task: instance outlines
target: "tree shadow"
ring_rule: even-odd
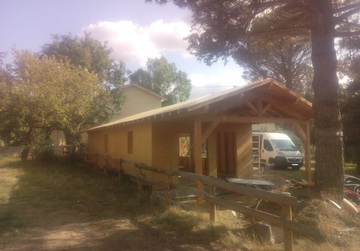
[[[153,198],[151,200],[147,193],[137,191],[135,185],[127,179],[120,180],[114,175],[105,175],[99,170],[61,160],[44,162],[32,161],[25,162],[11,160],[2,162],[1,169],[3,176],[17,181],[7,187],[10,194],[8,200],[0,203],[0,249],[14,250],[18,249],[27,250],[158,250],[164,247],[170,250],[188,250],[192,245],[196,245],[203,250],[213,250],[209,242],[209,235],[215,242],[222,237],[218,233],[226,230],[222,227],[216,226],[206,229],[194,229],[198,221],[194,218],[176,218],[176,215],[168,215],[167,223],[141,219],[153,219],[162,214],[167,210],[164,204]],[[17,177],[11,177],[16,171]]]

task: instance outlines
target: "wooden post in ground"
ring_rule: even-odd
[[[194,123],[194,151],[195,169],[195,173],[200,175],[203,173],[202,160],[202,130],[201,126],[202,126],[201,120],[195,120]],[[197,183],[197,188],[199,192],[202,192],[204,186],[202,181],[198,180]],[[200,204],[205,200],[201,196],[197,196],[197,203]]]
[[[283,229],[284,241],[284,250],[287,251],[292,251],[293,249],[293,231],[285,228]],[[292,210],[291,206],[286,205],[285,207],[283,204],[282,209],[282,213],[284,218],[288,220],[292,220]]]
[[[212,203],[210,203],[210,221],[213,221],[211,222],[216,223],[216,204]],[[209,191],[210,195],[215,196],[216,187],[214,186],[209,186]]]
[[[305,179],[309,184],[312,182],[311,169],[311,159],[310,142],[310,127],[309,122],[308,122],[305,127],[306,127],[306,131],[305,129],[306,135],[305,152]]]

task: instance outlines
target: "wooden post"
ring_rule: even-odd
[[[293,231],[288,229],[283,228],[284,242],[284,250],[287,251],[292,251],[293,249]],[[291,206],[288,205],[284,206],[283,204],[282,209],[283,217],[288,220],[292,220],[292,210]]]
[[[210,221],[213,221],[211,222],[216,223],[216,204],[214,203],[210,203]],[[209,191],[210,195],[215,196],[216,187],[214,186],[209,186]]]
[[[195,120],[194,123],[194,151],[195,169],[195,173],[200,175],[203,173],[202,160],[202,134],[201,121],[199,120]],[[204,186],[202,181],[197,181],[197,187],[198,191],[202,192],[203,190],[203,186]],[[197,198],[197,203],[199,204],[203,202],[203,198],[199,195]]]
[[[217,177],[217,140],[216,133],[212,133],[208,138],[208,156],[209,176],[212,177]],[[208,203],[210,204],[210,219],[214,224],[216,221],[216,204],[212,203]],[[214,196],[216,192],[216,187],[214,186],[209,186],[209,193]]]
[[[312,181],[311,172],[311,160],[310,143],[310,128],[309,121],[306,125],[306,134],[305,149],[305,180],[309,183],[313,182]]]

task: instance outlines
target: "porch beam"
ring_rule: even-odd
[[[222,116],[221,122],[236,123],[251,123],[255,124],[268,123],[278,123],[297,124],[305,124],[306,122],[302,120],[298,119],[290,118],[281,117],[283,118],[265,117],[258,117],[252,116],[254,117],[248,116],[244,117],[240,116]]]
[[[257,98],[257,115],[259,116],[263,116],[263,100],[261,98]]]
[[[219,119],[215,119],[215,120],[211,122],[211,123],[202,134],[201,144],[205,143],[208,138],[211,134],[216,128],[219,125],[220,121]]]
[[[203,174],[202,159],[202,124],[201,120],[197,119],[194,122],[194,155],[195,169],[195,173],[198,174]],[[197,181],[197,188],[199,192],[202,192],[203,190],[204,185],[201,181]],[[202,203],[203,199],[204,198],[198,197],[197,198],[197,202],[198,204]]]

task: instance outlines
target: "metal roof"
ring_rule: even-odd
[[[209,117],[220,115],[228,115],[240,117],[246,119],[246,117],[260,117],[275,118],[294,119],[306,121],[311,120],[313,116],[312,104],[308,101],[286,87],[282,84],[269,78],[262,81],[230,89],[225,91],[188,100],[184,102],[152,110],[127,117],[91,128],[84,131],[90,131],[117,126],[136,123],[140,123],[146,121],[154,121],[158,120],[167,121],[187,117],[193,117],[201,115],[205,115]]]

